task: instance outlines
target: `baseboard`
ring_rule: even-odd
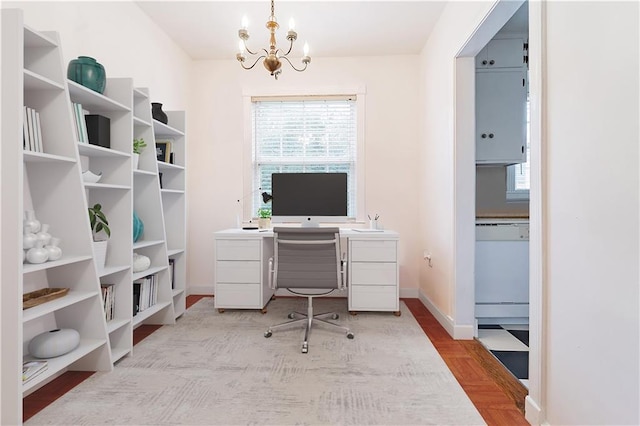
[[[532,425],[540,425],[541,421],[542,411],[537,403],[533,399],[529,394],[525,399],[525,419]],[[544,424],[548,424],[546,421]]]
[[[210,296],[214,294],[214,286],[212,285],[204,285],[202,286],[189,286],[187,289],[187,295],[205,295]]]
[[[419,298],[419,292],[418,288],[400,288],[399,291],[399,297],[402,298]]]
[[[454,340],[472,340],[474,337],[474,324],[464,325],[456,325],[451,317],[445,314],[438,309],[423,292],[419,291],[419,299]]]

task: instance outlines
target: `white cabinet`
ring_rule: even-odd
[[[475,134],[476,146],[476,164],[501,164],[506,165],[526,162],[526,137],[527,67],[525,57],[525,37],[494,38],[476,55],[476,130]]]
[[[397,239],[348,237],[348,259],[349,311],[390,311],[399,315],[399,281],[397,249]]]
[[[233,237],[234,231],[216,233],[215,240],[215,295],[214,302],[217,309],[222,313],[225,308],[232,309],[263,309],[276,291],[268,287],[268,260],[273,254],[273,238],[252,237]]]
[[[1,199],[3,208],[0,226],[2,261],[0,289],[2,346],[0,424],[22,424],[22,397],[42,386],[55,376],[69,370],[108,371],[113,368],[102,306],[100,284],[93,257],[92,241],[69,96],[58,33],[36,31],[24,26],[22,11],[5,9],[1,11],[2,69],[2,139],[0,162],[2,184]],[[31,359],[28,349],[28,342],[38,334],[58,328],[72,328],[80,333],[80,345],[67,354],[49,360],[47,369],[29,382],[23,383],[20,371],[23,361]],[[33,210],[40,223],[49,225],[49,234],[61,239],[62,257],[58,260],[35,264],[22,263],[23,229],[24,210]],[[42,148],[39,152],[23,150],[23,123],[25,106],[38,111],[42,133]],[[43,288],[69,288],[67,295],[22,311],[22,294]]]
[[[485,72],[476,72],[476,164],[509,164],[526,162],[526,71],[522,69]]]
[[[524,43],[524,38],[508,38],[506,39],[492,39],[476,56],[476,69],[482,69],[517,68],[525,66]]]

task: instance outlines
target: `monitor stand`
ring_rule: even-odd
[[[320,226],[319,222],[315,220],[315,219],[311,217],[307,217],[306,219],[301,222],[301,227],[306,228],[315,228]]]

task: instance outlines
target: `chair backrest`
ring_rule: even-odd
[[[303,228],[281,227],[274,227],[274,249],[273,282],[275,288],[318,289],[339,289],[344,288],[344,281],[341,263],[341,257],[339,229],[335,227]]]

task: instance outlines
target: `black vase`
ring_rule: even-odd
[[[163,124],[167,124],[168,122],[168,118],[166,114],[162,109],[162,103],[151,103],[152,107],[152,115],[153,119],[162,122]]]

